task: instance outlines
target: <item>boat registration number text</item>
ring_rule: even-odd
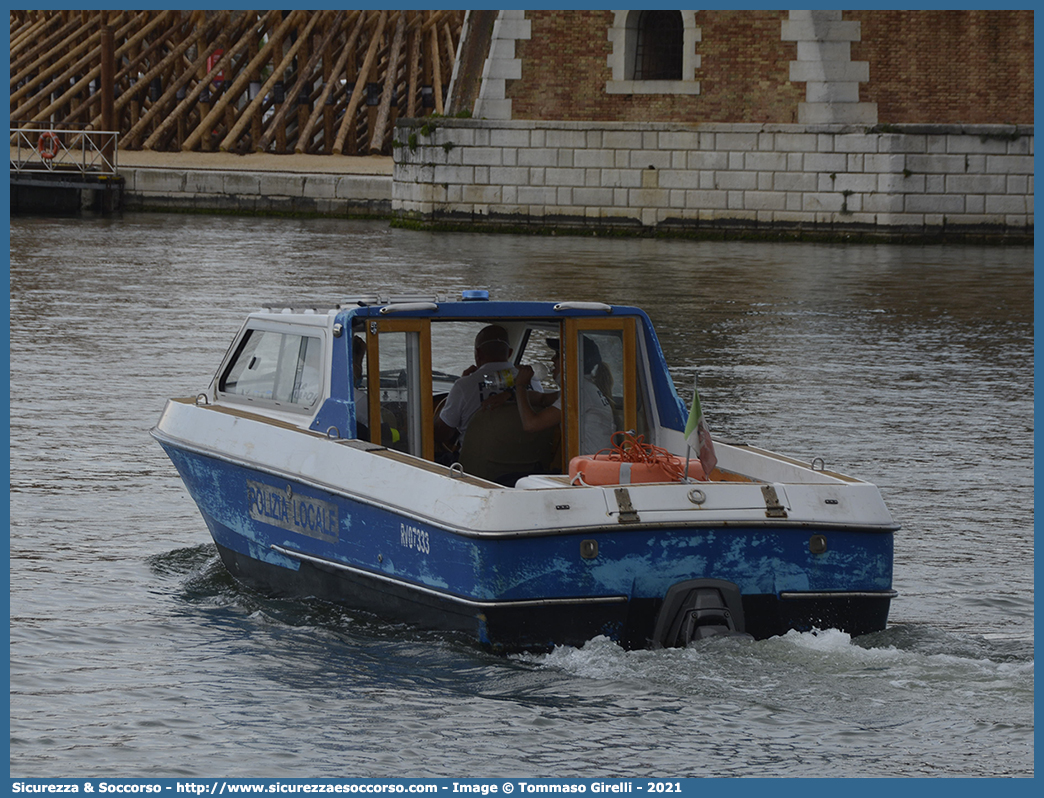
[[[338,542],[338,507],[330,502],[296,494],[290,487],[278,488],[247,479],[247,494],[250,518],[286,530],[329,542]]]
[[[400,527],[400,542],[403,547],[413,549],[421,553],[427,554],[430,553],[430,538],[429,533],[416,527],[401,522]]]

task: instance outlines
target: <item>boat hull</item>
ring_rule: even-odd
[[[497,602],[480,603],[418,592],[415,587],[324,564],[305,563],[297,571],[271,565],[219,545],[217,549],[227,570],[238,581],[269,596],[317,599],[374,614],[382,619],[409,624],[415,628],[462,633],[492,650],[507,652],[548,650],[559,645],[579,646],[601,634],[629,649],[648,648],[663,600],[634,598],[626,602],[612,601]],[[745,631],[755,639],[765,639],[792,631],[838,629],[855,636],[881,631],[886,627],[893,591],[882,591],[878,595],[840,592],[815,597],[783,599],[775,595],[743,595],[742,601],[746,622]]]
[[[462,632],[496,651],[541,650],[557,645],[577,645],[602,634],[631,649],[650,645],[665,594],[673,585],[694,579],[716,579],[734,583],[742,597],[746,632],[758,639],[797,630],[836,628],[857,636],[885,628],[892,591],[892,530],[788,524],[784,522],[696,524],[602,522],[588,527],[502,532],[455,528],[338,490],[331,490],[160,440],[205,518],[226,568],[242,583],[272,595],[326,600],[423,628]],[[825,551],[809,544],[812,536],[827,541]]]

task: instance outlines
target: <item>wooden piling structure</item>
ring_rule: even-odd
[[[115,126],[115,105],[113,91],[115,83],[115,48],[112,27],[106,26],[101,29],[100,46],[101,50],[99,72],[100,76],[101,96],[100,106],[101,128],[107,130]],[[103,155],[109,162],[113,161],[115,147],[113,142],[108,141],[103,150]]]
[[[210,11],[10,11],[10,105],[12,125],[118,129],[121,149],[340,154],[390,154],[396,118],[443,112],[465,11],[444,10]]]

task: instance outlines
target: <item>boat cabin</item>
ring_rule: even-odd
[[[684,426],[684,409],[674,389],[649,320],[640,309],[596,303],[490,302],[483,292],[466,292],[462,301],[440,302],[436,297],[357,297],[332,308],[290,308],[276,304],[250,316],[212,383],[213,398],[222,404],[241,405],[333,437],[358,439],[444,465],[458,462],[465,473],[509,486],[526,474],[566,474],[571,458],[611,447],[614,432],[631,431],[653,444],[664,445],[663,436]],[[480,389],[483,405],[471,418],[465,435],[445,440],[437,422],[453,384],[476,365],[476,336],[492,324],[498,328],[497,341],[505,336],[507,362],[515,368],[528,364],[534,371],[533,390],[559,400],[560,422],[543,432],[524,432],[513,391],[513,371],[487,378]]]

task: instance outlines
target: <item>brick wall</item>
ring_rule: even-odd
[[[861,87],[861,100],[878,103],[878,121],[884,123],[1033,124],[1034,44],[1032,11],[929,10],[921,11],[847,11],[844,18],[861,21],[862,41],[852,44],[852,59],[869,61],[871,80]]]
[[[700,95],[608,95],[604,86],[611,77],[607,61],[611,48],[607,34],[614,18],[611,11],[532,10],[525,12],[532,25],[532,38],[516,42],[516,56],[522,60],[522,78],[507,81],[506,96],[511,99],[513,119],[760,123],[796,123],[798,103],[805,100],[805,83],[789,83],[789,65],[796,57],[796,43],[781,41],[781,22],[787,18],[787,11],[697,11],[695,20],[702,33],[697,48],[702,60],[695,77],[700,83]],[[1033,124],[1033,11],[844,11],[844,19],[861,22],[861,41],[851,44],[851,60],[869,62],[870,81],[859,86],[859,101],[878,104],[878,123]]]
[[[796,43],[781,41],[781,22],[788,17],[786,11],[705,11],[696,13],[696,20],[702,31],[702,41],[696,46],[703,59],[696,75],[701,84],[701,95],[697,98],[689,121],[702,121],[752,123],[796,123],[798,103],[805,100],[805,84],[788,82],[789,63],[796,58]]]
[[[613,17],[612,11],[526,11],[526,17],[531,20],[531,39],[517,41],[515,55],[524,63],[522,80],[508,81],[506,95],[512,102],[512,116],[521,119],[637,119],[634,114],[643,112],[641,108],[635,109],[631,103],[606,96],[604,86],[611,77],[607,63],[610,47],[606,34]],[[657,114],[664,113],[667,109],[659,108]]]

